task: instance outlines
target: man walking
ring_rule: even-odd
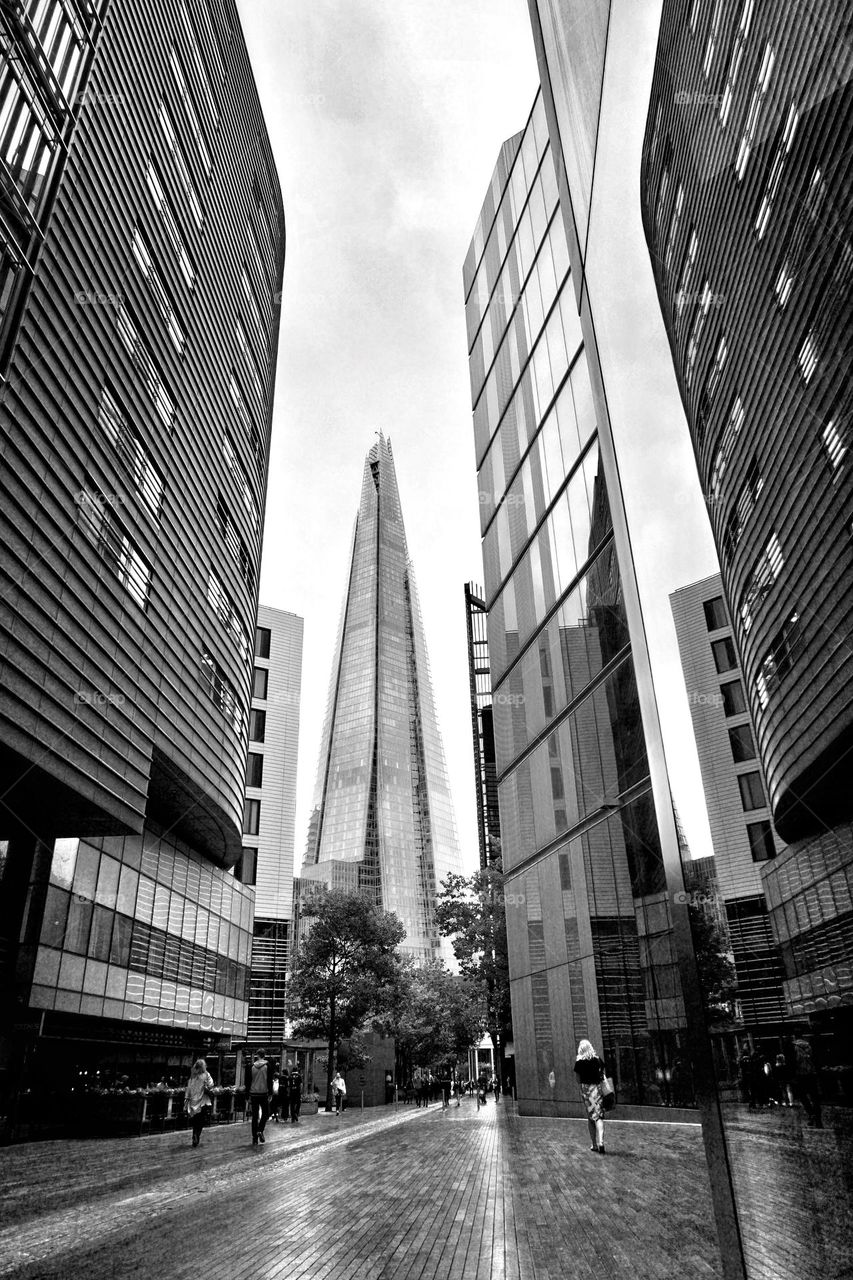
[[[265,1144],[264,1130],[269,1112],[269,1100],[271,1092],[271,1065],[264,1050],[259,1049],[254,1055],[250,1070],[250,1100],[252,1120],[252,1145]]]
[[[297,1063],[288,1071],[288,1085],[289,1111],[291,1123],[298,1124],[302,1097],[303,1079]]]

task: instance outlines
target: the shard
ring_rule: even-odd
[[[408,552],[390,441],[380,434],[366,459],[330,685],[305,864],[328,883],[341,883],[340,863],[356,864],[353,882],[385,910],[396,912],[407,930],[402,949],[420,960],[449,958],[448,946],[440,940],[434,918],[436,891],[445,875],[461,870],[460,855],[416,587]]]

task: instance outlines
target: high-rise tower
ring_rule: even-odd
[[[408,553],[390,442],[382,435],[366,457],[360,505],[354,531],[347,586],[333,665],[306,856],[309,866],[342,861],[358,863],[358,883],[383,909],[397,913],[406,928],[405,950],[421,959],[438,958],[443,952],[434,920],[435,890],[447,873],[460,870],[460,856],[417,593]]]

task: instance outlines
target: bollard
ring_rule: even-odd
[[[364,1091],[362,1088],[361,1093],[361,1109],[363,1113],[364,1107]]]

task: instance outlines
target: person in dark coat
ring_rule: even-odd
[[[272,1068],[264,1050],[259,1050],[255,1053],[249,1072],[249,1090],[252,1120],[252,1144],[256,1145],[265,1143],[264,1131],[269,1111],[269,1101],[272,1090]]]
[[[288,1087],[289,1111],[291,1123],[298,1123],[302,1097],[303,1079],[301,1071],[296,1063],[288,1074]]]
[[[588,1125],[592,1151],[605,1155],[604,1134],[604,1101],[601,1089],[601,1083],[606,1073],[605,1063],[597,1054],[591,1043],[584,1039],[579,1042],[574,1070],[577,1075],[588,1116]]]

